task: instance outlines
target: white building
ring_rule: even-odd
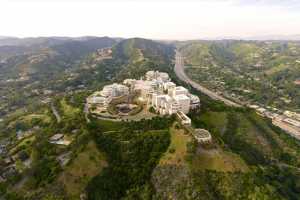
[[[188,95],[188,93],[189,93],[187,89],[181,86],[177,86],[179,87],[171,88],[168,92],[168,94],[173,97],[175,97],[175,96],[183,94],[184,95]]]
[[[93,104],[101,104],[101,105],[109,103],[109,99],[105,97],[99,96],[92,96],[88,98],[87,101],[88,103]]]
[[[157,80],[162,80],[160,81],[166,82],[170,80],[169,75],[167,73],[161,72],[160,71],[158,78],[157,76]]]
[[[113,98],[129,94],[129,89],[127,86],[119,84],[114,83],[114,84],[104,86],[102,91],[97,91],[95,92],[87,98],[87,103],[88,109],[94,108],[91,112],[93,113],[97,113],[106,112],[109,104],[112,100]]]
[[[135,85],[132,85],[133,90],[135,91],[139,91],[141,95],[141,98],[146,101],[146,100],[150,98],[151,96],[155,91],[155,87],[156,87],[155,83],[151,82],[153,81],[136,80],[134,84]]]
[[[106,97],[117,97],[129,94],[129,88],[127,86],[120,84],[115,83],[113,84],[104,86],[102,91],[101,92],[101,96]]]
[[[284,111],[284,113],[283,114],[288,117],[291,118],[295,119],[300,121],[300,114],[295,112],[288,111]]]
[[[191,94],[188,95],[190,99],[190,109],[195,109],[199,107],[200,105],[200,98],[198,96]]]
[[[186,114],[191,110],[189,109],[194,109],[200,106],[200,101],[199,97],[191,94],[189,92],[185,87],[179,86],[176,87],[175,83],[168,81],[164,82],[160,80],[154,79],[161,76],[160,72],[150,71],[146,73],[146,79],[154,84],[151,85],[157,85],[152,87],[151,95],[148,96],[152,99],[149,101],[153,107],[161,114],[170,114],[168,115],[174,114],[180,111]],[[167,76],[163,75],[164,78],[167,79]],[[143,81],[146,82],[148,81]]]
[[[200,143],[207,143],[211,142],[212,138],[211,139],[211,134],[209,133],[210,132],[204,129],[195,129],[195,130],[193,134],[194,138]]]
[[[169,91],[173,90],[176,86],[176,84],[172,82],[166,82],[164,83],[163,84],[163,88],[165,91]]]
[[[292,125],[296,127],[300,128],[300,122],[296,120],[289,118],[285,118],[283,121]]]
[[[174,99],[179,105],[180,106],[179,111],[180,111],[186,114],[189,112],[190,108],[190,98],[183,94],[178,94],[180,95],[176,95],[174,98]]]
[[[126,79],[123,82],[125,85],[115,83],[110,85],[104,86],[103,90],[99,92],[95,92],[94,94],[87,98],[87,102],[90,109],[92,105],[96,105],[96,109],[94,109],[95,113],[106,111],[109,104],[114,97],[116,97],[129,94],[129,87],[131,91],[138,91],[140,94],[139,100],[146,102],[151,106],[153,106],[156,111],[163,115],[169,115],[174,114],[178,112],[187,113],[192,109],[194,109],[200,106],[200,101],[199,97],[191,94],[189,92],[185,87],[179,86],[177,87],[175,83],[171,82],[169,77],[167,73],[156,71],[148,71],[145,75],[146,80]]]
[[[124,84],[128,86],[130,86],[134,85],[137,80],[135,79],[126,79],[123,81],[123,85]]]
[[[97,112],[102,112],[107,111],[107,108],[112,99],[111,97],[95,96],[91,96],[87,98],[87,103],[89,108],[90,108],[93,106],[91,105],[96,106],[97,110]]]
[[[175,100],[169,96],[168,95],[164,95],[166,96],[164,103],[163,101],[163,108],[165,108],[161,111],[164,112],[161,114],[166,114],[171,115],[179,111],[180,111],[180,109],[181,105]]]
[[[169,75],[167,73],[156,71],[148,71],[145,75],[146,80],[150,81],[154,80],[158,80],[164,82],[166,82],[170,80]]]
[[[250,105],[247,107],[254,109],[258,109],[260,107],[257,105]]]
[[[168,95],[163,95],[153,94],[152,97],[152,106],[161,114],[173,114],[179,111],[181,111],[184,113],[188,113],[190,109],[190,98],[185,95],[178,95],[174,97],[172,97]]]
[[[177,116],[179,119],[181,124],[184,125],[191,125],[191,119],[186,115],[182,112],[177,112]]]

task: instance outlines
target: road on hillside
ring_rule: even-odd
[[[52,111],[56,118],[58,123],[62,122],[61,121],[61,117],[58,112],[53,103],[51,103],[51,107]]]
[[[184,59],[180,52],[178,51],[176,51],[175,61],[175,65],[174,70],[176,74],[177,77],[181,80],[187,83],[193,87],[194,88],[203,93],[211,98],[215,100],[218,100],[224,102],[226,105],[236,107],[240,107],[242,106],[238,104],[215,93],[216,92],[211,91],[208,89],[190,79],[185,73],[184,68]]]

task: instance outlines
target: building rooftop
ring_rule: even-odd
[[[195,103],[199,103],[200,102],[200,98],[198,96],[191,94],[189,96],[192,102]]]
[[[284,119],[283,121],[293,125],[300,128],[300,122],[296,120],[289,118]]]
[[[51,138],[50,136],[50,140],[54,141],[57,140],[61,139],[65,136],[62,134],[57,134],[53,135]]]
[[[172,82],[166,82],[165,85],[170,86],[176,86],[176,84]]]
[[[189,100],[191,99],[187,96],[183,94],[179,94],[181,95],[177,95],[173,98],[176,100]]]
[[[198,138],[207,138],[211,137],[209,131],[208,131],[204,129],[195,129],[194,134],[195,137]]]
[[[89,98],[89,103],[95,104],[99,103],[103,103],[107,101],[107,98],[105,97],[100,96],[97,96]]]
[[[182,86],[178,86],[175,88],[178,92],[180,90],[187,91],[187,89]]]

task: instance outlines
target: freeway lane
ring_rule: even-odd
[[[219,95],[212,91],[211,91],[197,83],[192,80],[185,74],[184,69],[184,61],[183,57],[179,51],[176,51],[175,61],[175,65],[174,70],[177,77],[181,80],[189,84],[196,89],[201,92],[205,94],[211,98],[215,100],[218,100],[223,102],[227,105],[236,107],[240,107],[242,106],[238,104]]]

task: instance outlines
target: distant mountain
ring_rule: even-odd
[[[0,38],[0,46],[34,46],[49,45],[53,45],[58,44],[67,40],[70,40],[70,38],[62,37],[46,37],[28,38],[23,38],[7,37],[3,37],[5,38]]]
[[[92,36],[76,37],[32,37],[24,38],[10,37],[0,36],[0,46],[36,46],[40,47],[45,46],[49,46],[58,45],[66,42],[73,41],[89,41],[94,39],[109,38],[107,37],[96,37]],[[111,39],[114,40],[116,39]]]
[[[79,38],[73,39],[66,41],[63,43],[52,46],[53,51],[54,50],[61,55],[65,57],[81,57],[89,53],[91,53],[99,49],[104,48],[111,47],[117,42],[113,39],[108,37],[88,37],[86,38]]]
[[[15,38],[17,37],[2,36],[0,36],[0,40],[4,39]]]
[[[265,41],[300,41],[300,34],[297,34],[293,35],[272,35],[254,36],[247,37],[237,36],[228,36],[210,37],[205,37],[200,39],[203,40],[248,40]]]
[[[87,55],[94,52],[98,49],[112,47],[116,42],[115,40],[107,37],[88,37],[84,38],[75,38],[77,39],[69,38],[43,38],[17,39],[20,43],[13,45],[0,46],[0,67],[1,69],[0,76],[5,77],[18,78],[16,77],[23,76],[42,77],[50,78],[60,73],[66,69],[72,69]]]
[[[156,58],[157,62],[158,61],[164,62],[169,59],[173,56],[174,49],[173,46],[169,44],[165,44],[161,43],[151,40],[139,38],[133,38],[131,39],[127,39],[120,42],[115,46],[114,51],[114,55],[121,58],[127,59],[133,62],[136,62],[143,59],[148,58]]]
[[[171,70],[170,64],[174,56],[174,46],[170,44],[165,44],[155,41],[146,39],[138,38],[133,38],[129,39],[126,39],[119,42],[113,47],[113,58],[124,64],[120,72],[118,78],[122,79],[131,77],[132,78],[138,78],[143,75],[146,71],[150,70],[154,70],[167,71]]]
[[[118,42],[114,38],[104,37],[89,37],[71,38],[64,38],[54,37],[46,38],[4,39],[8,45],[0,46],[0,64],[1,71],[0,76],[13,78],[17,78],[21,76],[39,77],[43,76],[49,78],[67,69],[73,69],[77,67],[79,63],[85,62],[88,67],[97,65],[98,61],[93,60],[95,57],[94,53],[99,49],[112,47],[112,65],[118,67],[119,71],[118,78],[135,77],[137,78],[144,74],[146,71],[156,69],[156,70],[167,71],[171,70],[171,65],[174,54],[174,46],[171,44],[166,44],[155,41],[140,38],[124,39],[117,38]]]
[[[12,56],[36,53],[43,49],[50,48],[60,54],[64,56],[81,56],[81,52],[83,54],[89,53],[96,50],[101,48],[110,47],[117,42],[114,39],[106,37],[82,37],[78,38],[58,37],[40,37],[36,38],[6,38],[0,39],[0,59],[3,58]]]
[[[244,39],[251,40],[280,40],[278,41],[282,40],[286,40],[299,41],[300,39],[300,34],[296,35],[271,35],[261,36],[257,36],[246,38]]]

